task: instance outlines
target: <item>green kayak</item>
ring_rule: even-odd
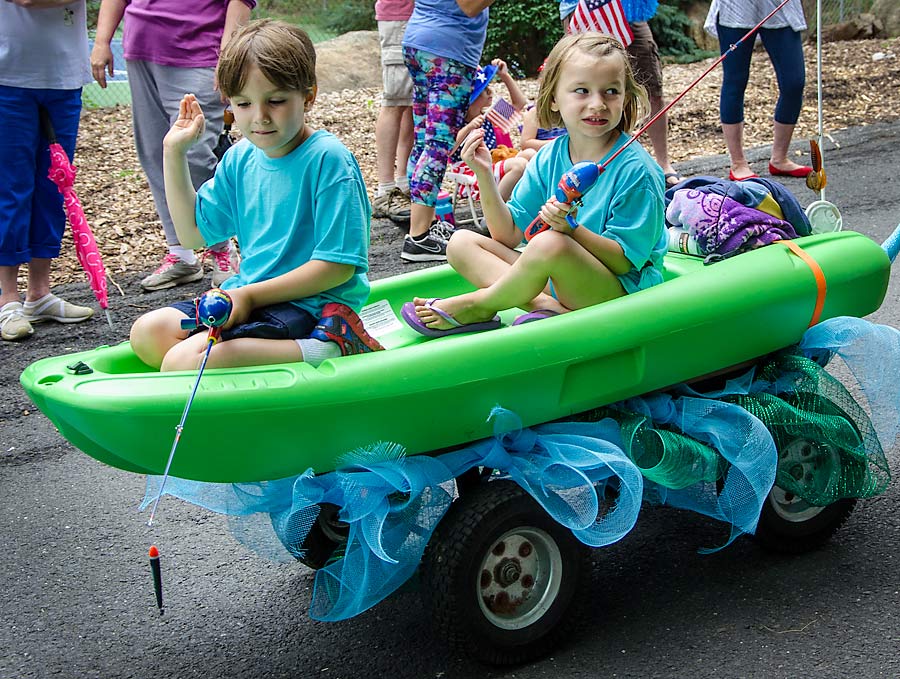
[[[710,265],[695,257],[670,253],[665,260],[665,284],[584,310],[514,327],[509,324],[522,310],[513,309],[500,314],[505,326],[496,330],[427,340],[400,320],[400,307],[415,296],[444,297],[471,289],[448,265],[376,281],[363,315],[367,327],[388,350],[328,360],[317,369],[303,363],[205,371],[170,471],[175,476],[199,481],[231,482],[279,479],[312,469],[318,474],[336,469],[345,453],[379,442],[399,443],[409,455],[430,453],[492,435],[488,415],[497,404],[518,414],[526,426],[553,420],[735,366],[798,342],[821,305],[821,320],[837,316],[864,316],[879,308],[887,288],[891,261],[879,245],[859,233],[841,232],[797,239],[808,259],[778,243]],[[195,380],[196,372],[159,373],[142,364],[125,344],[40,360],[25,369],[20,380],[30,397],[73,445],[105,464],[139,473],[162,474],[180,417]]]

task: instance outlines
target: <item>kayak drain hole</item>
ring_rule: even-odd
[[[43,385],[48,385],[57,383],[63,379],[63,375],[49,375],[41,378],[38,382],[38,384]]]

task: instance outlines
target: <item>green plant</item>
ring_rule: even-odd
[[[377,30],[374,9],[374,3],[370,1],[354,0],[344,0],[328,8],[328,12],[321,15],[323,27],[339,34],[351,31],[364,30]]]
[[[655,40],[660,50],[660,54],[665,56],[680,57],[692,55],[698,51],[698,47],[690,35],[691,21],[682,9],[678,0],[662,0],[655,15],[649,22]]]
[[[563,34],[559,17],[558,2],[554,0],[516,0],[492,4],[490,11],[490,18],[483,55],[482,63],[487,63],[494,58],[500,58],[507,62],[513,74],[520,77],[524,75],[536,75],[538,68],[554,45]]]
[[[86,5],[86,9],[87,25],[88,29],[92,30],[96,29],[97,19],[99,12],[100,4],[100,0],[87,0]]]

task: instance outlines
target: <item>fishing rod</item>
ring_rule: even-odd
[[[806,178],[805,182],[807,187],[817,193],[817,199],[806,207],[805,212],[810,222],[812,233],[819,233],[840,231],[842,227],[842,216],[837,206],[825,199],[824,189],[827,183],[826,173],[824,167],[824,142],[822,64],[821,0],[817,0],[816,14],[817,18],[816,60],[817,66],[817,140],[810,138],[810,151],[812,171]]]
[[[166,484],[177,447],[191,406],[197,391],[213,345],[220,339],[222,328],[229,318],[233,308],[232,298],[224,291],[217,288],[208,291],[195,300],[195,317],[181,320],[181,328],[187,330],[194,330],[202,325],[208,328],[207,345],[196,379],[176,429],[176,433],[160,485],[150,515],[147,525],[151,526]],[[164,614],[160,558],[160,554],[156,544],[149,547],[149,560],[152,574],[156,601],[160,615]]]
[[[191,330],[204,326],[208,328],[207,345],[193,388],[185,405],[180,421],[176,427],[176,433],[156,498],[153,505],[147,525],[151,526],[166,483],[169,476],[170,468],[191,406],[199,386],[200,381],[209,357],[212,346],[220,339],[222,327],[229,319],[233,306],[230,296],[223,290],[215,288],[208,291],[195,300],[195,318],[182,319],[181,324],[182,329]]]
[[[562,175],[554,194],[558,201],[572,205],[566,217],[567,222],[574,228],[578,226],[571,214],[574,208],[580,206],[584,195],[593,185],[609,164],[654,124],[716,67],[743,42],[753,35],[767,21],[785,6],[791,0],[783,0],[780,4],[736,42],[733,44],[685,89],[657,113],[604,163],[595,163],[591,161],[584,161],[576,164]],[[525,239],[529,240],[538,234],[550,228],[549,224],[545,223],[537,216],[524,232]]]

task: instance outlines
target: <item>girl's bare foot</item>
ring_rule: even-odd
[[[429,305],[427,299],[415,297],[413,301],[418,318],[429,328],[439,330],[450,329],[456,327],[436,310],[436,308],[462,325],[490,320],[494,314],[479,309],[470,298],[470,295],[459,295],[453,297],[437,299]]]

